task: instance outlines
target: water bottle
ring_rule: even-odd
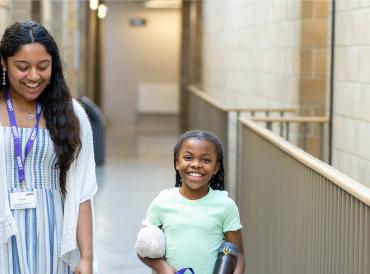
[[[236,245],[232,243],[228,242],[223,242],[221,246],[218,251],[218,256],[215,265],[214,269],[213,274],[232,274],[236,266],[238,249]]]

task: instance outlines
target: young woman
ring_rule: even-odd
[[[1,77],[0,84],[0,273],[12,274],[19,273],[25,274],[42,273],[65,274],[69,273],[88,274],[96,273],[96,265],[93,261],[93,239],[92,198],[97,190],[91,128],[87,117],[81,106],[72,99],[63,74],[61,59],[54,39],[42,25],[32,21],[15,23],[6,29],[0,43]]]
[[[196,274],[212,274],[216,261],[219,248],[224,240],[234,244],[238,247],[237,264],[233,274],[244,274],[245,262],[243,251],[241,227],[238,209],[236,205],[224,189],[224,173],[222,148],[218,138],[209,132],[196,130],[187,132],[180,137],[174,149],[174,164],[176,172],[176,183],[174,188],[164,190],[154,199],[149,208],[147,214],[148,221],[154,225],[161,227],[165,235],[166,241],[166,250],[165,257],[160,259],[140,258],[144,263],[160,274],[173,274],[183,268],[192,268]]]

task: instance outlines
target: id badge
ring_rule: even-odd
[[[18,192],[10,193],[10,205],[11,209],[15,210],[22,209],[27,209],[36,208],[36,194],[33,190],[28,192]]]

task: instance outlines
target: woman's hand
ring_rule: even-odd
[[[75,274],[92,274],[93,272],[93,266],[92,259],[85,258],[81,258],[76,268],[75,269]]]
[[[89,200],[80,204],[77,228],[77,242],[80,252],[80,260],[75,270],[75,274],[93,274],[93,258],[92,235],[92,216],[91,201]]]

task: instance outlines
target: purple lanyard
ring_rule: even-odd
[[[36,123],[26,144],[25,153],[24,159],[22,159],[22,151],[20,139],[19,135],[13,106],[9,90],[7,90],[5,94],[6,102],[11,129],[13,137],[15,160],[17,164],[18,173],[19,181],[21,182],[25,181],[25,177],[24,164],[25,160],[31,149],[35,141],[38,131],[38,127],[39,121],[41,114],[41,104],[37,103],[36,106]]]

